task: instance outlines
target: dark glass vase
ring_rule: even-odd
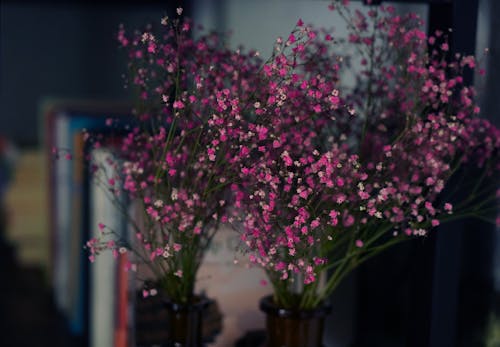
[[[266,331],[267,337],[265,347],[323,347],[323,341],[324,321],[326,316],[331,312],[331,305],[323,305],[313,310],[293,310],[280,308],[274,304],[272,296],[267,296],[260,300],[260,307],[262,311],[266,313]]]
[[[204,346],[203,341],[203,313],[212,302],[210,299],[203,297],[197,297],[191,304],[178,304],[170,301],[166,301],[168,330],[168,341],[165,347],[200,347]]]

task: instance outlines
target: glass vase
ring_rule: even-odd
[[[168,341],[165,347],[199,347],[204,346],[203,341],[203,313],[211,303],[210,299],[203,297],[197,297],[193,303],[185,304],[180,304],[166,300],[165,304],[167,311],[168,337]]]
[[[274,304],[272,296],[267,296],[260,300],[260,308],[266,315],[266,340],[265,347],[323,347],[323,339],[324,323],[326,316],[331,312],[331,305],[324,305],[312,310],[295,310],[280,308]]]

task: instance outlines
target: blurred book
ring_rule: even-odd
[[[104,133],[117,132],[127,126],[126,120],[130,112],[130,105],[124,103],[81,101],[50,101],[43,106],[46,152],[49,170],[48,175],[48,192],[50,247],[50,276],[57,308],[67,320],[69,329],[73,335],[81,337],[85,342],[88,338],[89,312],[89,270],[87,256],[83,246],[89,237],[90,223],[89,215],[91,204],[89,200],[88,163],[87,158],[90,148],[85,141],[85,132]],[[112,127],[107,124],[107,119],[121,119],[123,122],[116,122]]]
[[[127,261],[126,254],[113,253],[109,250],[105,250],[96,257],[90,268],[90,346],[95,347],[127,346],[128,291],[129,290],[128,277],[125,267]],[[96,149],[91,152],[92,163],[99,166],[99,172],[91,178],[92,182],[90,186],[90,222],[90,229],[94,237],[99,237],[100,229],[98,225],[103,222],[106,226],[106,230],[111,231],[118,236],[126,237],[126,221],[118,204],[126,203],[112,194],[107,185],[107,178],[115,176],[115,169],[111,161],[115,160],[112,153],[104,147],[103,149]],[[106,184],[98,184],[97,180]]]

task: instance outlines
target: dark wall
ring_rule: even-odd
[[[0,136],[5,135],[21,146],[34,146],[40,142],[40,126],[39,107],[41,102],[48,97],[106,99],[127,97],[121,75],[126,72],[126,60],[115,39],[118,25],[124,23],[130,28],[139,28],[150,22],[159,22],[161,17],[168,11],[169,2],[135,5],[131,3],[121,4],[75,3],[58,1],[54,2],[33,2],[23,3],[12,1],[0,3]]]

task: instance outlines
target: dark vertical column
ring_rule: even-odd
[[[500,22],[497,15],[500,14],[500,1],[496,0],[480,0],[480,17],[484,25],[485,36],[487,36],[485,44],[489,49],[487,61],[484,89],[481,93],[482,100],[481,107],[483,115],[492,121],[499,127],[500,125],[500,105],[498,102],[498,95],[500,95],[500,64],[498,64],[500,57],[500,35],[497,34],[500,32]],[[480,51],[478,54],[482,54]]]
[[[493,260],[495,249],[496,234],[494,226],[476,219],[471,219],[464,222],[461,271],[460,276],[457,315],[457,347],[475,346],[486,346],[485,340],[491,311],[493,306],[494,296]],[[476,31],[479,6],[489,5],[489,13],[485,19],[489,22],[489,33],[490,40],[498,39],[498,12],[494,12],[494,5],[499,10],[498,1],[482,0],[467,1],[461,0],[454,12],[456,20],[455,39],[453,43],[457,52],[463,52],[467,54],[474,54],[476,47]],[[482,94],[482,104],[494,101],[498,106],[498,95],[486,88],[478,91]],[[487,74],[487,80],[496,82],[490,84],[498,86],[498,82],[491,74],[495,59],[490,56],[490,64],[486,66]],[[491,177],[487,183],[494,190],[499,186],[498,177]],[[482,113],[482,116],[494,122],[494,117],[498,117],[498,112]],[[472,84],[474,76],[470,73],[467,77],[467,81]],[[494,44],[491,49],[493,55],[498,53]],[[490,216],[494,220],[498,210]],[[471,177],[478,177],[473,175],[478,173],[472,170]],[[496,203],[492,203],[489,207],[494,207]]]
[[[462,258],[465,247],[465,238],[467,225],[471,225],[469,221],[446,224],[437,231],[434,258],[434,265],[432,289],[432,297],[431,320],[429,346],[434,347],[453,347],[458,346],[460,341],[458,328],[458,322],[461,281]],[[478,5],[478,0],[455,0],[451,5],[430,5],[429,30],[431,34],[436,28],[445,31],[448,27],[453,29],[449,33],[451,49],[451,53],[475,54]],[[465,77],[466,84],[472,84],[473,74],[468,72]],[[467,193],[463,192],[463,198]]]

